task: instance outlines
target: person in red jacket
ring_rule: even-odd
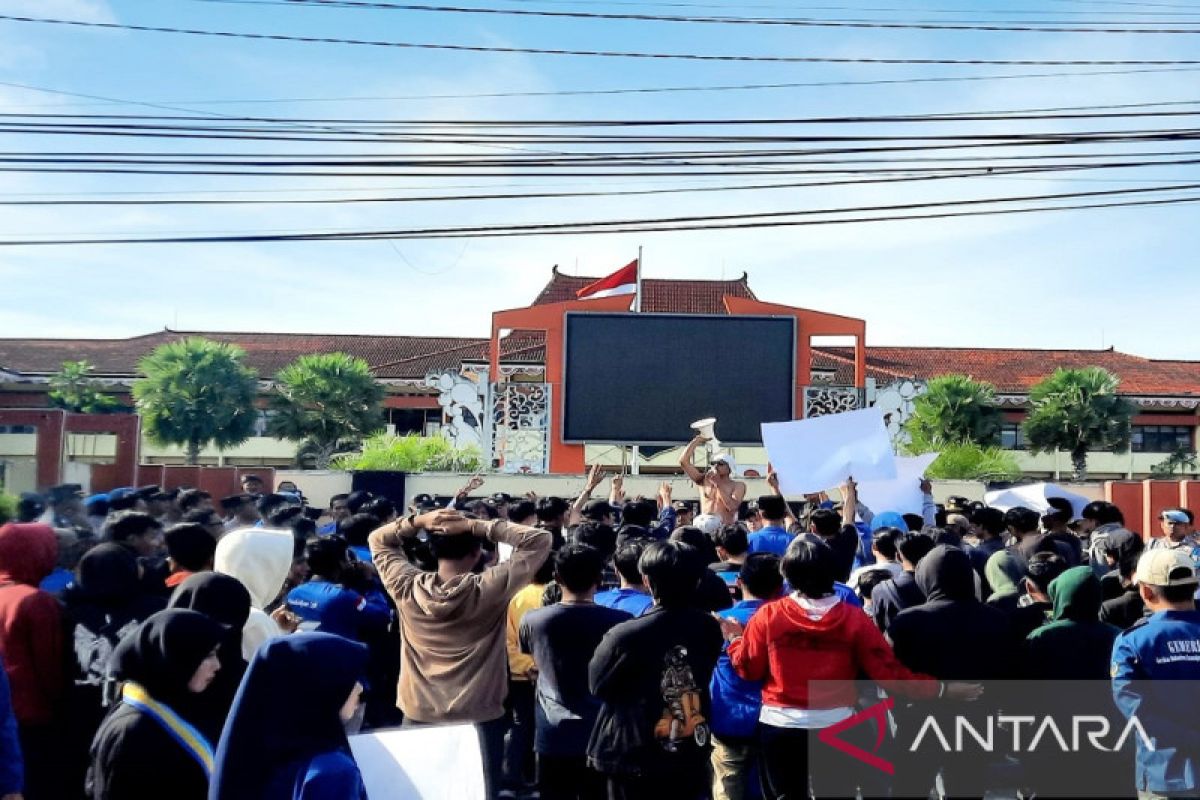
[[[881,633],[861,609],[842,602],[834,592],[835,559],[828,545],[799,537],[789,545],[780,568],[793,590],[791,595],[763,606],[743,629],[735,620],[720,619],[723,632],[730,644],[728,652],[734,669],[745,679],[763,681],[759,730],[763,789],[768,798],[806,798],[811,774],[814,797],[856,795],[859,763],[830,749],[830,758],[809,763],[808,750],[810,734],[853,716],[857,699],[855,679],[863,673],[889,692],[917,699],[933,699],[944,695],[968,700],[980,694],[978,685],[955,683],[941,684],[932,677],[910,671],[898,661]]]
[[[60,702],[64,693],[64,634],[61,608],[54,597],[38,588],[39,583],[56,567],[58,552],[57,536],[47,524],[11,523],[0,527],[0,649],[11,688],[13,710],[17,721],[20,743],[25,760],[25,800],[62,797],[55,782],[61,753],[55,734]]]

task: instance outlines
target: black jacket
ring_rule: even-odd
[[[682,798],[689,781],[704,783],[707,775],[708,721],[710,717],[709,681],[724,644],[719,625],[709,614],[692,609],[666,609],[656,606],[640,617],[614,626],[604,637],[588,665],[590,690],[603,703],[588,745],[589,764],[607,774],[678,776]]]
[[[874,588],[871,597],[873,617],[880,630],[886,632],[892,621],[902,610],[922,604],[925,598],[918,587],[913,573],[905,571],[893,578],[885,581]]]
[[[1125,590],[1123,594],[1118,597],[1102,603],[1099,616],[1100,620],[1123,630],[1128,630],[1145,616],[1146,609],[1136,585],[1130,585]]]
[[[119,703],[105,719],[96,735],[92,748],[92,768],[89,774],[88,797],[92,800],[157,800],[168,797],[178,800],[206,800],[208,792],[208,779],[200,766],[171,736],[159,723],[127,704]]]
[[[893,643],[896,655],[907,668],[946,680],[972,680],[1003,679],[1012,677],[1014,641],[1009,620],[1005,614],[978,601],[975,596],[974,575],[970,559],[964,551],[941,544],[922,559],[915,575],[916,584],[926,597],[926,603],[900,611],[886,632]]]

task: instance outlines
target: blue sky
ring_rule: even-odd
[[[125,336],[162,329],[486,335],[490,311],[528,304],[557,263],[563,271],[597,275],[615,270],[644,247],[647,277],[722,278],[747,273],[760,298],[867,318],[869,344],[1116,348],[1154,358],[1199,358],[1195,308],[1200,289],[1198,208],[1182,206],[789,229],[535,238],[374,242],[0,248],[0,277],[5,287],[0,336]],[[1057,68],[709,63],[461,53],[216,39],[66,28],[0,21],[0,82],[230,114],[436,119],[760,117],[918,113],[1197,100],[1197,72],[671,94],[240,104],[210,103],[245,99],[396,97],[625,87],[860,80],[1050,72]],[[545,19],[267,5],[238,6],[176,0],[0,0],[0,14],[263,32],[510,46],[843,56],[1031,59],[1200,57],[1200,36],[1132,36],[813,29]],[[0,238],[400,227],[745,212],[1128,188],[1132,175],[1114,171],[1059,178],[999,177],[902,185],[640,197],[339,207],[125,208],[0,208]],[[465,1],[460,5],[596,10],[967,20],[930,9],[990,9],[998,19],[1032,8],[1062,11],[1056,19],[1124,19],[1158,7],[1079,2],[982,2],[972,0],[832,0],[808,3],[756,0],[749,7],[673,8],[644,3]],[[0,196],[110,191],[270,190],[284,195],[318,188],[441,191],[482,181],[462,178],[363,179],[335,184],[314,179],[216,179],[0,173]],[[154,113],[154,109],[94,101],[0,85],[0,112]],[[5,134],[2,150],[145,149],[143,142],[38,141]],[[488,188],[596,186],[585,179],[560,177],[543,181],[493,180]],[[1179,166],[1138,172],[1135,180],[1196,181],[1200,168]],[[1039,121],[1037,130],[1067,131],[1081,123]],[[1152,125],[1155,121],[1103,122],[1110,129]],[[632,181],[613,178],[603,188],[629,188]],[[885,13],[862,10],[883,5],[903,10]],[[215,149],[192,143],[163,149]],[[1004,122],[1004,130],[1033,130]]]

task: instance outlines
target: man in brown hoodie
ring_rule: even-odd
[[[503,706],[507,690],[505,634],[508,603],[531,579],[550,553],[552,538],[548,531],[501,520],[471,520],[454,511],[440,510],[417,516],[411,515],[379,528],[368,537],[373,561],[398,610],[402,638],[398,704],[408,724],[474,723],[479,733],[490,797],[498,788],[505,725]],[[424,572],[406,558],[401,539],[417,535],[424,530],[439,567],[436,572]],[[509,560],[476,574],[483,538],[514,547]]]

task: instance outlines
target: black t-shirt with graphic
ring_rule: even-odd
[[[709,614],[693,609],[666,609],[656,606],[639,618],[617,625],[606,634],[589,665],[590,688],[603,705],[588,746],[589,764],[608,774],[668,776],[681,782],[679,796],[684,798],[691,783],[708,775],[704,767],[708,756],[710,707],[709,683],[724,641],[718,623]]]

